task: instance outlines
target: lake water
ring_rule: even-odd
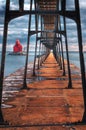
[[[16,56],[10,55],[9,56],[7,52],[6,54],[6,58],[5,67],[5,76],[6,76],[14,72],[18,69],[24,66],[25,66],[25,60],[26,56],[20,56],[16,55],[18,56],[14,55]],[[74,64],[78,67],[80,68],[79,57],[79,56],[78,52],[69,52],[70,62]],[[29,63],[33,62],[34,58],[34,52],[30,52],[28,62],[29,60]],[[64,56],[66,60],[66,53],[64,53]],[[84,53],[84,54],[85,60],[86,58],[86,53]],[[86,60],[85,61],[85,67],[86,65]],[[0,58],[1,56],[1,51],[0,53]]]
[[[18,69],[24,66],[25,66],[25,62],[26,56],[24,55],[19,56],[21,55],[8,55],[8,51],[6,54],[5,68],[5,73],[4,71],[5,76],[6,76],[14,72]],[[33,62],[34,58],[34,53],[32,52],[30,52],[28,60],[29,63]],[[1,51],[0,53],[0,60],[1,58]]]

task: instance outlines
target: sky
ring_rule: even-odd
[[[25,16],[24,16],[14,19],[11,21],[10,21],[8,30],[7,45],[7,50],[12,50],[13,46],[15,43],[16,39],[19,39],[21,43],[25,46],[26,46],[27,40],[27,33],[28,23],[28,19],[29,19],[27,15]],[[69,19],[66,19],[67,23],[67,30],[68,40],[68,44],[69,50],[74,51],[74,50],[77,51],[78,49],[77,33],[76,29],[76,25],[74,21]],[[80,8],[81,21],[82,31],[83,47],[84,51],[86,51],[86,1],[84,0],[79,0]],[[0,52],[1,50],[3,36],[4,18],[5,6],[6,0],[0,0]],[[10,8],[11,10],[15,10],[19,9],[18,2],[18,0],[10,0]],[[67,0],[67,4],[66,6],[67,10],[71,10],[74,9],[74,0]],[[25,0],[25,2],[24,9],[27,10],[30,8],[30,4],[29,3],[30,0]],[[31,39],[31,48],[32,50],[35,43],[35,36],[32,36]],[[35,26],[34,20],[34,16],[33,15],[32,20],[31,29],[34,30]],[[39,30],[40,28],[40,23],[39,25]],[[33,8],[34,10],[34,5]]]

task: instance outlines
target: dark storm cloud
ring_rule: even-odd
[[[18,38],[24,43],[26,43],[27,37],[28,20],[29,19],[28,16],[22,16],[24,17],[20,17],[16,19],[12,19],[14,20],[10,21],[9,25],[8,34],[8,42],[9,44],[13,44],[14,43],[16,38]],[[76,25],[74,21],[72,20],[67,19],[67,27],[68,39],[69,45],[73,46],[74,45],[76,44],[77,46],[77,36]],[[83,43],[86,43],[86,17],[85,18],[86,12],[86,1],[84,0],[79,0],[80,7],[81,23],[82,27]],[[5,0],[0,0],[0,40],[1,38],[2,40],[3,30],[4,14],[5,10]],[[13,10],[19,9],[18,0],[10,0],[10,9]],[[67,0],[66,6],[67,10],[74,10],[75,6],[74,8],[74,1],[76,0]],[[24,9],[26,10],[30,8],[29,1],[30,0],[25,0],[25,4]],[[32,22],[31,29],[34,30],[35,28],[35,19],[33,15],[32,20],[31,24]],[[0,41],[1,44],[1,40]]]

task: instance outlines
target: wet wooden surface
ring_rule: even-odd
[[[22,82],[23,78],[23,70],[19,71],[18,76],[21,77],[18,84],[16,84],[16,89],[11,83],[11,87],[13,87],[15,91],[7,100],[3,100],[3,104],[8,105],[12,107],[4,108],[2,109],[4,118],[6,120],[9,122],[10,126],[14,126],[6,129],[13,130],[15,129],[20,130],[26,129],[27,130],[54,130],[85,130],[86,126],[80,125],[66,125],[68,124],[80,121],[82,120],[83,113],[84,109],[83,100],[83,95],[80,77],[80,76],[79,72],[78,74],[73,73],[72,75],[72,79],[73,89],[67,89],[68,85],[68,76],[63,76],[59,66],[55,60],[52,53],[51,53],[46,60],[39,70],[36,70],[36,77],[34,77],[28,74],[27,77],[31,77],[30,78],[32,82],[28,83],[28,90],[19,90],[22,86]],[[72,63],[71,66],[72,71],[77,70],[77,72],[79,71]],[[8,79],[6,82],[8,82],[11,77],[7,77]],[[13,82],[15,82],[15,80],[18,80],[17,75],[16,78]],[[28,78],[27,81],[31,81]],[[6,128],[1,128],[2,130]],[[5,87],[5,83],[4,82],[4,87]],[[9,86],[8,84],[8,88],[9,90]],[[65,64],[66,66],[66,61]],[[31,125],[30,127],[28,126]],[[22,127],[17,127],[20,126]]]

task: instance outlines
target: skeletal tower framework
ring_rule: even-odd
[[[67,10],[66,8],[66,4],[67,0],[32,0],[28,0],[28,4],[30,2],[30,9],[26,10],[24,8],[24,0],[19,0],[19,10],[10,10],[10,0],[6,0],[6,9],[5,14],[4,31],[3,41],[2,54],[1,64],[0,83],[0,122],[2,122],[3,124],[4,121],[1,109],[2,96],[3,86],[4,71],[5,63],[5,58],[7,39],[7,35],[9,22],[13,19],[21,16],[28,15],[29,15],[28,26],[28,31],[27,48],[27,52],[25,66],[24,73],[24,77],[22,89],[27,89],[27,85],[26,81],[27,75],[28,54],[29,50],[30,38],[32,35],[36,34],[35,56],[34,59],[33,75],[35,75],[36,62],[37,48],[38,41],[40,41],[39,50],[39,54],[40,52],[40,50],[43,49],[42,45],[44,45],[45,53],[45,58],[47,57],[50,51],[48,50],[52,49],[55,57],[60,66],[63,71],[63,75],[65,75],[64,55],[63,50],[63,45],[62,38],[64,35],[65,41],[66,52],[67,58],[68,76],[69,81],[68,85],[68,89],[72,89],[72,86],[71,71],[69,58],[68,49],[67,30],[66,27],[66,18],[72,19],[76,24],[77,26],[77,34],[79,51],[80,63],[81,75],[83,91],[84,105],[84,112],[82,122],[86,122],[86,87],[85,70],[83,52],[82,45],[82,41],[81,26],[80,17],[79,0],[74,0],[74,4],[75,8],[74,10]],[[35,31],[31,30],[31,18],[33,14],[35,17]],[[40,64],[43,62],[39,57],[38,64],[38,68],[40,68]],[[39,18],[40,20],[41,30],[39,30],[38,26],[39,22]],[[61,24],[63,24],[64,29],[61,28]],[[34,9],[32,9],[32,5],[34,4]],[[39,33],[40,35],[40,36],[38,35]]]

